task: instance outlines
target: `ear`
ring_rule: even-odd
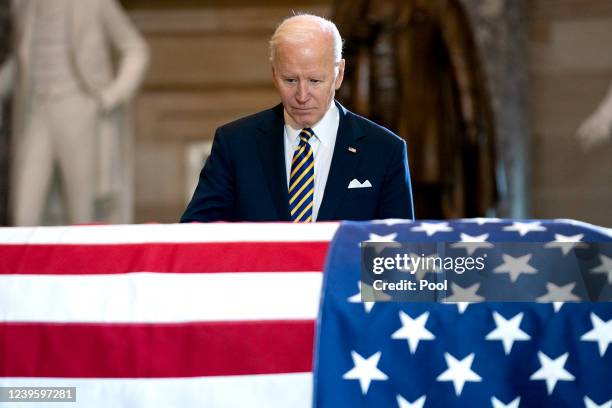
[[[342,83],[344,77],[345,61],[346,60],[342,59],[338,62],[338,66],[337,68],[338,70],[335,81],[335,88],[337,91],[340,87]]]

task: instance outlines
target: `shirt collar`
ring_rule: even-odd
[[[322,118],[316,124],[311,127],[314,133],[314,137],[324,146],[329,146],[334,138],[337,128],[337,124],[339,121],[339,111],[333,99],[332,100],[330,106]],[[302,129],[295,129],[287,123],[285,123],[286,136],[288,137],[288,141],[292,142],[299,143],[299,134]]]

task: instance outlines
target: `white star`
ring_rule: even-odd
[[[419,398],[412,403],[409,402],[400,395],[396,396],[399,407],[400,408],[423,408],[424,404],[426,400],[426,395],[424,395]]]
[[[468,307],[471,303],[472,302],[457,302],[456,305],[459,313],[462,314],[463,314]]]
[[[374,233],[369,233],[369,240],[364,242],[396,242],[395,240],[397,236],[397,233],[393,233],[385,235],[378,235]]]
[[[528,254],[523,256],[518,257],[514,257],[506,254],[502,254],[502,256],[504,263],[495,268],[494,271],[496,273],[509,273],[510,279],[512,282],[516,282],[519,277],[521,273],[529,274],[533,274],[537,273],[537,270],[527,263],[532,258],[532,254]]]
[[[612,343],[612,319],[605,322],[595,314],[591,313],[590,315],[593,328],[588,332],[581,336],[581,341],[597,341],[599,349],[600,355],[602,358],[606,351],[608,346]]]
[[[575,294],[571,293],[574,288],[576,284],[575,282],[562,286],[558,286],[550,282],[546,284],[548,292],[546,294],[536,298],[537,301],[542,302],[561,302],[576,301],[581,299],[577,296]],[[555,307],[556,311],[562,306],[560,305]]]
[[[555,234],[555,240],[547,243],[543,246],[546,248],[558,248],[562,250],[563,255],[567,255],[574,247],[583,247],[585,243],[580,243],[585,234],[579,234],[571,236],[567,236],[560,234]]]
[[[575,377],[564,368],[564,366],[570,354],[566,353],[553,360],[546,356],[543,352],[539,351],[538,354],[538,359],[540,360],[541,368],[531,375],[530,380],[545,380],[546,382],[548,394],[550,395],[553,391],[558,381],[574,381]]]
[[[585,408],[612,408],[612,399],[599,405],[597,404],[589,398],[585,396],[583,400],[585,405]]]
[[[369,238],[366,242],[370,242],[374,243],[375,252],[378,254],[382,252],[386,248],[400,248],[402,244],[394,240],[397,238],[398,233],[393,233],[385,235],[380,235],[373,233],[369,233]],[[376,245],[376,243],[380,243],[380,245]]]
[[[454,230],[449,226],[448,222],[438,222],[434,223],[426,222],[420,222],[422,223],[418,226],[410,228],[412,232],[426,232],[426,236],[431,236],[439,232],[451,232]]]
[[[468,307],[472,302],[457,302],[457,308],[459,313],[462,314],[463,314]]]
[[[351,356],[353,361],[354,367],[343,375],[342,379],[349,380],[359,380],[361,391],[364,396],[367,392],[372,380],[377,380],[382,381],[388,379],[387,375],[377,368],[378,363],[381,357],[381,351],[375,353],[367,359],[365,359],[355,351],[351,351]]]
[[[464,233],[460,233],[461,242],[451,244],[451,248],[464,248],[470,256],[479,248],[492,248],[494,245],[491,243],[486,241],[490,234],[483,234],[479,236],[471,236]]]
[[[448,353],[444,354],[448,369],[437,377],[437,381],[452,381],[455,389],[456,395],[460,396],[465,382],[479,382],[483,379],[478,374],[471,370],[471,366],[473,362],[475,354],[473,353],[469,355],[460,361],[456,359]]]
[[[522,312],[516,315],[509,320],[506,320],[502,315],[497,312],[493,312],[493,317],[497,328],[486,335],[486,340],[501,340],[504,348],[505,354],[508,355],[512,348],[514,341],[524,341],[532,339],[529,335],[520,329],[520,325],[524,314]]]
[[[474,222],[481,226],[487,223],[497,223],[501,222],[501,219],[497,218],[488,218],[476,217],[474,218],[467,218],[461,219],[461,221],[466,222]]]
[[[495,408],[518,408],[519,406],[520,401],[520,397],[517,397],[512,401],[507,404],[502,403],[502,402],[495,397],[491,398],[492,407]]]
[[[610,284],[612,284],[612,258],[602,254],[600,254],[601,265],[597,266],[596,268],[592,269],[591,270],[592,273],[598,273],[607,274],[608,282]]]
[[[366,284],[360,281],[357,283],[358,289],[357,293],[348,298],[348,302],[353,303],[363,303],[364,309],[366,313],[370,312],[374,306],[375,302],[370,301],[362,302],[362,298],[361,291],[363,286],[364,292],[368,291],[373,291],[373,287]]]
[[[449,296],[444,299],[444,303],[457,303],[458,311],[462,314],[466,310],[470,303],[474,302],[478,302],[484,300],[484,297],[476,294],[480,287],[480,283],[476,283],[469,287],[464,288],[453,282],[452,281],[451,287],[453,294]]]
[[[374,220],[373,219],[372,223],[377,224],[383,224],[388,226],[392,226],[400,224],[412,224],[413,222],[412,220],[406,219],[400,219],[394,218],[394,219]]]
[[[514,231],[518,232],[520,236],[523,236],[530,232],[546,231],[546,228],[541,225],[541,222],[513,222],[512,226],[507,226],[501,229],[505,231]]]
[[[393,339],[403,339],[407,340],[411,354],[414,354],[418,346],[420,340],[434,340],[435,336],[428,330],[425,327],[427,321],[429,316],[429,312],[425,312],[415,319],[411,318],[409,315],[400,310],[399,315],[402,325],[402,327],[393,333],[391,337]]]

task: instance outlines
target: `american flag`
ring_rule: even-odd
[[[76,403],[53,403],[53,407],[293,407],[310,407],[312,399],[312,356],[315,319],[318,311],[323,267],[328,245],[339,224],[335,223],[300,225],[284,224],[217,223],[213,224],[0,228],[0,386],[76,387]]]
[[[570,220],[542,221],[534,220],[471,219],[445,222],[424,221],[413,224],[398,220],[369,223],[343,222],[330,246],[322,290],[322,303],[317,328],[314,370],[314,406],[321,408],[334,407],[397,407],[401,408],[456,407],[607,407],[612,406],[612,303],[500,303],[486,302],[486,293],[480,293],[477,287],[468,288],[454,287],[450,293],[471,290],[482,302],[447,304],[435,303],[361,302],[360,242],[430,242],[439,241],[465,243],[466,250],[478,252],[473,242],[545,242],[545,251],[511,256],[506,254],[487,261],[511,283],[527,284],[539,291],[542,302],[571,298],[576,283],[557,281],[556,274],[536,269],[542,263],[535,256],[567,258],[583,243],[607,243],[586,271],[605,290],[610,290],[612,283],[612,230]]]

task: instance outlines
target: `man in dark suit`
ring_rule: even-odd
[[[341,55],[342,41],[335,25],[329,21],[313,15],[298,15],[286,19],[276,30],[270,42],[270,57],[274,82],[282,102],[278,106],[235,121],[217,129],[211,153],[201,173],[198,185],[181,221],[282,221],[305,222],[336,220],[363,220],[393,218],[413,219],[412,197],[405,142],[390,131],[347,110],[334,100],[335,92],[342,84],[345,62]]]

